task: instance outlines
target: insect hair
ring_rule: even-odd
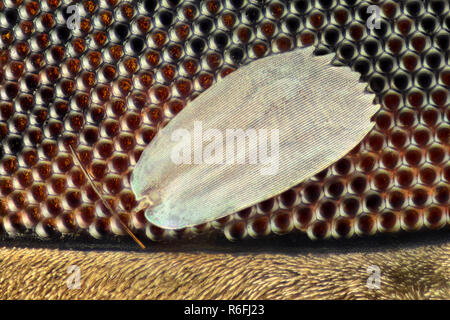
[[[81,162],[80,158],[72,146],[73,145],[68,145],[71,151],[74,159],[76,163],[81,169],[84,175],[85,175],[94,191],[100,199],[111,215],[115,217],[120,223],[124,229],[131,237],[142,249],[146,249],[145,245],[141,242],[126,224],[122,220],[114,209],[110,205],[103,195],[101,191],[95,184],[92,178],[89,173]]]

